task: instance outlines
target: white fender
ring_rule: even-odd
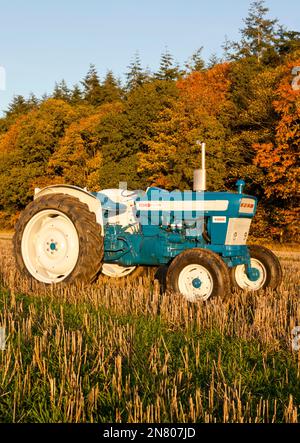
[[[74,186],[70,185],[52,185],[42,189],[36,188],[35,190],[34,199],[38,198],[45,195],[63,193],[79,199],[83,203],[87,204],[90,211],[95,213],[97,223],[101,225],[102,229],[102,236],[104,235],[103,224],[103,218],[102,214],[101,203],[96,197],[86,190],[79,187]]]

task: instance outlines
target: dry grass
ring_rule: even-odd
[[[258,294],[233,293],[227,301],[212,300],[205,304],[194,305],[186,303],[179,295],[169,294],[160,295],[158,284],[147,277],[139,277],[134,283],[126,281],[118,285],[104,282],[100,279],[96,285],[53,289],[34,287],[16,274],[8,241],[0,241],[1,252],[0,263],[3,283],[0,293],[0,325],[5,327],[8,338],[6,351],[0,351],[0,422],[89,422],[102,421],[133,422],[297,422],[300,403],[300,352],[292,351],[291,332],[296,325],[300,325],[299,280],[300,271],[299,254],[282,250],[280,254],[285,276],[284,282],[278,291],[263,291]]]

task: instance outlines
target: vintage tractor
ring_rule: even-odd
[[[17,223],[13,242],[15,258],[19,272],[45,284],[92,282],[102,273],[112,278],[125,277],[135,272],[139,266],[163,266],[166,270],[166,289],[180,293],[190,301],[206,300],[214,296],[226,297],[230,292],[232,287],[252,291],[268,288],[276,288],[282,280],[281,266],[276,256],[267,248],[255,245],[251,246],[246,245],[250,225],[256,211],[257,198],[243,193],[244,180],[237,181],[237,192],[206,192],[205,144],[202,144],[202,168],[194,172],[194,191],[168,191],[152,186],[145,191],[130,191],[125,188],[103,190],[99,192],[91,192],[74,186],[56,185],[36,190],[34,200],[26,207]]]

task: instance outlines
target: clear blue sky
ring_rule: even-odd
[[[207,60],[212,53],[222,54],[221,47],[226,34],[232,41],[239,38],[238,30],[243,26],[242,20],[247,14],[250,0],[146,0],[12,0],[0,0],[0,66],[6,67],[6,91],[0,91],[0,113],[17,93],[27,97],[31,91],[38,96],[53,90],[54,83],[64,78],[70,87],[81,80],[87,72],[90,63],[94,63],[102,77],[110,68],[121,79],[134,55],[137,50],[145,67],[155,70],[159,64],[160,56],[167,46],[177,62],[181,64],[200,46],[204,46],[203,56]],[[278,18],[280,22],[293,30],[300,30],[300,0],[267,0],[266,4],[270,9],[270,16]]]

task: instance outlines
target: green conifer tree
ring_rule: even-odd
[[[91,64],[88,72],[84,79],[81,83],[83,86],[83,98],[90,104],[94,106],[99,106],[103,101],[103,93],[102,88],[98,74],[95,65]]]
[[[143,84],[147,77],[147,76],[142,67],[140,57],[137,51],[132,61],[128,67],[128,71],[125,75],[126,77],[126,88],[129,92],[130,91]]]
[[[158,71],[155,76],[157,79],[161,80],[165,80],[172,81],[177,80],[180,75],[180,71],[178,65],[174,64],[174,60],[172,55],[167,48],[164,53],[161,56],[160,67]]]

